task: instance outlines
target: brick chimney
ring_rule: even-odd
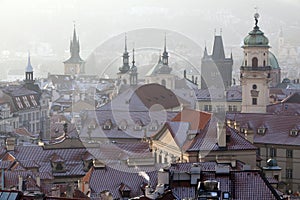
[[[226,147],[226,130],[225,123],[223,122],[218,122],[217,125],[217,140],[218,146],[222,148],[223,146],[223,148]]]

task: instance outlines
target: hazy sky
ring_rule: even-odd
[[[259,6],[258,11],[261,15],[260,24],[263,30],[271,36],[280,30],[280,26],[285,30],[289,30],[294,27],[298,36],[299,36],[300,17],[299,13],[300,7],[300,0],[254,0],[250,1],[232,0],[210,0],[206,1],[200,0],[85,0],[0,0],[0,21],[1,27],[0,36],[1,40],[0,45],[0,51],[6,50],[13,51],[26,51],[38,43],[48,43],[55,53],[60,54],[64,52],[69,46],[69,40],[72,34],[73,22],[75,20],[81,43],[82,49],[88,51],[95,49],[101,43],[113,36],[131,30],[148,27],[167,29],[179,32],[193,39],[201,45],[205,40],[209,40],[213,38],[213,33],[215,28],[222,28],[226,43],[232,43],[239,44],[240,40],[249,32],[253,25],[254,6]]]

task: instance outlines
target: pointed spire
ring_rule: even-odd
[[[30,56],[30,52],[28,50],[28,60],[26,70],[26,72],[33,72],[33,68],[32,68]]]
[[[165,33],[164,46],[164,52],[166,52],[166,31]]]
[[[135,51],[133,47],[133,57],[132,64],[134,67],[135,63],[135,53],[134,55]]]
[[[76,43],[77,41],[76,30],[76,26],[74,21],[73,37],[73,43]]]
[[[168,54],[167,49],[166,45],[167,47],[166,39],[167,41],[166,37],[166,33],[165,32],[164,45],[164,51],[162,57],[162,61],[163,65],[168,65],[168,56],[169,58]]]
[[[125,52],[127,52],[127,34],[125,32]]]

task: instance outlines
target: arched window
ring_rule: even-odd
[[[266,65],[266,61],[264,59],[263,64],[264,68]]]
[[[247,66],[247,60],[245,60],[245,66]]]
[[[161,82],[161,85],[166,86],[166,80],[163,79]]]
[[[253,59],[252,57],[252,67],[258,67],[258,60],[255,56]]]

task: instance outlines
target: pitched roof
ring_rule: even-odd
[[[237,168],[233,168],[229,166],[229,173],[220,175],[216,171],[218,164],[215,162],[206,162],[202,163],[195,163],[201,167],[201,176],[200,181],[213,180],[219,182],[221,192],[230,192],[232,199],[249,199],[253,200],[258,199],[279,199],[279,196],[261,172],[257,170],[242,170],[242,164],[240,161]],[[190,197],[195,198],[196,193],[192,193],[192,188],[195,188],[189,184],[184,184],[184,181],[173,181],[172,190],[177,195],[182,199],[183,198]],[[179,171],[189,174],[193,163],[177,163],[172,165],[171,165],[169,169],[171,173],[173,172],[175,173]]]
[[[290,131],[299,125],[300,119],[299,115],[266,114],[250,113],[237,113],[233,114],[227,114],[226,118],[237,122],[241,125],[242,124],[248,123],[249,129],[253,130],[254,134],[254,143],[272,144],[283,145],[294,145],[299,146],[300,142],[299,136],[291,136]],[[265,128],[266,126],[266,130],[264,134],[257,134],[258,128],[263,124]]]
[[[170,90],[163,86],[159,84],[147,84],[138,88],[135,92],[145,106],[149,109],[154,105],[157,104],[161,105],[164,109],[169,109],[180,106],[179,102],[175,94]]]
[[[139,171],[145,171],[150,178],[150,185],[157,185],[157,172],[158,168],[152,167],[128,167],[125,165],[114,165],[112,166],[107,166],[101,169],[94,169],[90,177],[90,187],[92,191],[91,196],[92,197],[98,194],[103,191],[107,191],[111,192],[114,198],[122,198],[120,193],[119,188],[121,184],[126,184],[130,189],[131,187],[130,197],[134,197],[142,195],[141,185],[148,182],[143,177],[139,175]]]
[[[211,116],[212,114],[205,112],[196,110],[188,109],[184,109],[176,115],[171,121],[175,121],[180,122],[178,121],[185,122],[189,122],[190,124],[190,129],[193,130],[200,130],[204,129],[207,124],[211,118]]]
[[[226,149],[219,147],[217,140],[217,123],[216,119],[214,119],[210,121],[210,122],[203,131],[202,131],[193,139],[195,143],[191,144],[191,145],[187,151],[194,151],[205,150],[216,151],[241,150],[256,150],[257,148],[252,144],[240,135],[239,136],[238,132],[231,128],[227,126],[226,127],[226,133],[227,137],[230,137],[230,140],[226,142]]]

